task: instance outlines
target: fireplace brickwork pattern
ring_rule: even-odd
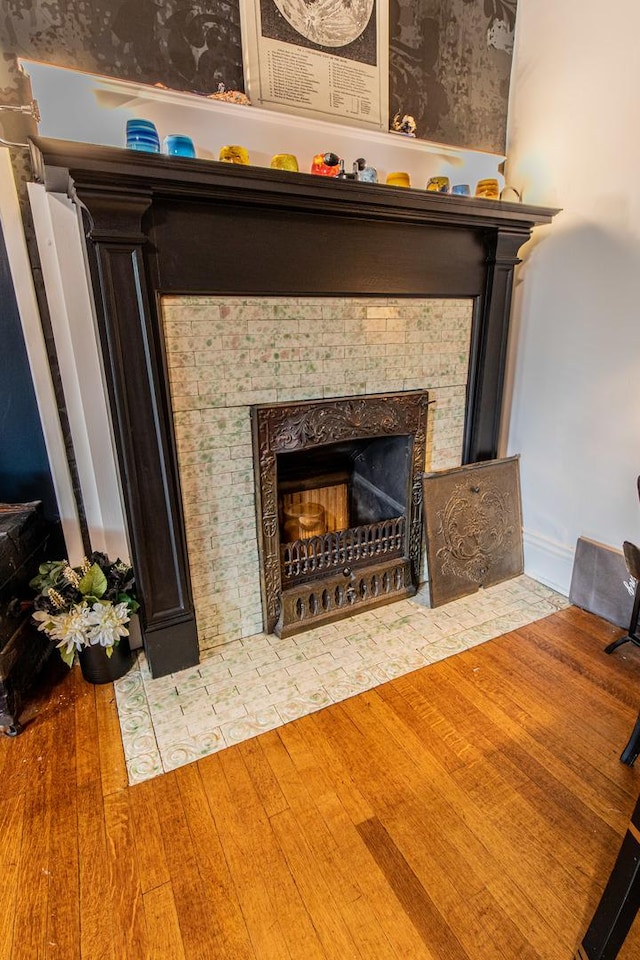
[[[261,632],[262,622],[250,418],[250,405],[427,388],[433,404],[430,408],[425,469],[436,470],[460,465],[461,458],[472,312],[470,299],[287,298],[203,297],[165,297],[161,305],[192,581],[201,649]]]

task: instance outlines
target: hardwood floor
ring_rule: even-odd
[[[128,788],[112,688],[88,686],[75,670],[36,706],[34,719],[17,740],[0,739],[0,960],[144,960],[326,960],[559,960],[571,957],[602,892],[640,788],[640,772],[618,762],[640,706],[640,651],[628,645],[609,658],[601,649],[621,631],[573,607],[529,626],[146,783]],[[640,956],[640,933],[634,927],[619,957],[623,960]]]

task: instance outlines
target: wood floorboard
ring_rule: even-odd
[[[50,907],[47,920],[46,956],[60,960],[80,960],[80,933],[79,858],[77,845],[69,842],[69,838],[77,836],[78,824],[77,797],[75,777],[76,769],[76,745],[74,733],[55,741],[54,752],[55,756],[47,800],[55,813],[50,822],[50,852],[48,872]]]
[[[96,687],[95,692],[100,768],[103,790],[105,797],[127,786],[128,780],[123,748],[120,736],[119,723],[115,706],[115,694],[111,683]]]
[[[119,960],[114,950],[110,904],[112,893],[112,878],[109,866],[106,832],[106,818],[101,781],[97,779],[78,787],[78,826],[77,837],[79,864],[80,930],[80,953],[82,960]]]
[[[185,960],[185,957],[172,887],[171,883],[166,883],[147,891],[144,895],[144,912],[146,920],[147,934],[147,957],[151,960]]]
[[[516,675],[522,675],[526,669],[530,672],[526,683],[535,685],[540,692],[549,695],[553,704],[561,703],[564,711],[580,717],[582,724],[589,733],[608,740],[610,726],[637,706],[637,698],[631,690],[627,692],[616,676],[618,664],[613,662],[602,652],[596,655],[587,668],[582,659],[570,658],[561,652],[551,636],[547,636],[550,627],[542,625],[536,633],[524,628],[512,650]]]
[[[205,786],[206,776],[198,765],[191,764],[176,771],[176,776],[192,842],[198,853],[198,873],[209,904],[217,918],[221,957],[229,957],[235,960],[250,960],[254,956],[246,925],[239,904],[234,882],[228,867],[212,811],[215,806],[215,792],[211,797]]]
[[[80,671],[76,669],[71,672],[67,686],[71,687],[75,705],[75,744],[76,780],[78,788],[100,779],[100,752],[95,748],[98,741],[98,717],[95,698],[96,688],[92,685],[84,682]]]
[[[307,784],[345,862],[349,864],[354,880],[362,892],[359,902],[366,897],[389,944],[386,956],[403,958],[408,957],[431,959],[434,955],[427,949],[414,925],[405,923],[395,898],[391,897],[388,881],[362,839],[358,829],[363,812],[372,816],[370,809],[362,810],[360,803],[353,805],[348,802],[356,791],[352,780],[345,784],[345,774],[334,752],[327,752],[327,745],[314,735],[315,723],[331,714],[325,711],[307,718],[304,722],[287,725],[279,733],[296,768]]]
[[[187,817],[178,785],[177,774],[173,772],[155,779],[152,783],[163,839],[186,960],[218,960],[226,955],[221,939],[219,922],[213,910],[208,887],[202,881],[199,869],[200,856],[193,842]]]
[[[427,946],[443,960],[472,960],[445,919],[430,898],[420,880],[416,875],[380,821],[376,817],[357,825],[358,831],[386,878],[398,901]]]
[[[395,954],[379,922],[376,912],[366,898],[351,865],[330,825],[330,818],[321,805],[321,797],[311,787],[306,778],[300,775],[287,749],[284,730],[264,738],[264,748],[269,762],[283,787],[289,808],[273,819],[280,843],[290,863],[296,867],[293,871],[320,935],[327,957],[359,957],[364,953],[372,958],[393,958]],[[334,905],[331,925],[326,922],[326,903]]]
[[[542,701],[533,690],[526,691],[526,677],[521,695],[511,689],[511,679],[500,670],[500,657],[486,644],[482,652],[474,651],[470,656],[451,658],[441,664],[441,673],[472,696],[478,696],[484,712],[511,733],[511,743],[522,746],[551,770],[557,770],[564,782],[580,796],[591,798],[598,812],[609,811],[617,826],[628,816],[637,792],[637,779],[634,773],[618,763],[619,755],[630,732],[634,718],[630,710],[625,725],[619,721],[612,729],[609,743],[596,745],[582,730],[581,718],[562,710],[563,699],[558,705],[545,695]],[[602,804],[601,798],[612,790],[618,802]],[[507,659],[510,655],[508,646],[503,643],[502,648]],[[624,814],[616,813],[622,808]]]
[[[539,863],[531,861],[531,855],[519,836],[513,841],[505,838],[505,827],[512,826],[501,805],[492,818],[465,792],[430,753],[421,753],[419,739],[411,740],[407,726],[384,703],[385,688],[365,695],[371,712],[375,713],[376,723],[372,726],[371,716],[360,720],[367,723],[369,742],[384,740],[386,731],[393,736],[394,776],[387,779],[385,785],[385,807],[378,803],[380,818],[444,916],[450,919],[460,911],[459,938],[473,955],[475,936],[467,942],[468,931],[494,925],[494,945],[499,942],[499,932],[505,928],[505,920],[497,906],[491,914],[477,906],[492,871],[491,864],[484,866],[480,847],[488,842],[501,870],[509,870],[513,865],[514,846],[518,853],[518,874],[512,881],[534,891],[540,887]],[[554,896],[551,910],[559,917],[566,908],[561,896],[541,890],[536,895]],[[490,958],[504,956],[496,945],[485,957]],[[567,882],[561,866],[556,866],[557,882]],[[385,775],[377,769],[375,778],[378,782]],[[413,840],[417,834],[424,840],[417,846]],[[452,828],[442,831],[441,823],[450,823]],[[403,742],[407,758],[401,763]],[[400,781],[400,773],[403,781],[397,790],[393,785]],[[521,956],[522,949],[513,955]]]
[[[0,886],[0,960],[11,960],[16,906],[18,894],[18,876],[25,810],[22,798],[14,797],[0,802],[0,875],[2,879]]]
[[[104,799],[107,848],[109,863],[109,873],[111,880],[109,894],[109,907],[111,918],[114,949],[119,960],[136,960],[147,953],[146,930],[141,884],[138,870],[127,789],[108,794]]]
[[[622,631],[582,611],[571,608],[148,782],[129,788],[112,686],[88,686],[75,669],[31,704],[27,728],[17,739],[0,738],[0,960],[524,960],[570,960],[604,888],[640,788],[640,771],[618,762],[640,708],[640,650],[627,646],[608,657],[602,649]],[[640,923],[635,923],[619,960],[640,957]]]
[[[224,856],[230,872],[241,912],[255,956],[269,960],[284,960],[291,957],[281,925],[286,926],[287,917],[279,918],[274,909],[274,896],[269,879],[264,876],[261,861],[253,858],[253,835],[254,824],[244,816],[246,797],[232,795],[219,754],[200,762],[200,772],[208,798],[209,807],[214,817]]]
[[[285,853],[278,841],[276,832],[277,818],[284,810],[273,813],[269,819],[255,789],[240,751],[226,751],[220,758],[220,763],[231,797],[235,799],[236,813],[240,824],[247,822],[252,824],[252,829],[247,839],[247,858],[261,871],[265,887],[269,892],[271,906],[289,950],[292,954],[298,949],[314,960],[324,960],[326,954],[308,911],[294,875],[290,869]]]
[[[133,838],[138,875],[143,896],[156,888],[165,886],[170,883],[171,878],[166,859],[161,827],[152,782],[148,781],[136,785],[128,793]],[[162,897],[153,902],[162,902]]]
[[[51,869],[50,847],[51,825],[54,814],[50,801],[55,762],[53,758],[55,751],[54,728],[47,726],[38,730],[37,743],[37,754],[23,762],[29,765],[29,788],[24,791],[21,800],[24,805],[24,820],[19,865],[16,880],[18,895],[15,906],[11,960],[30,960],[34,957],[46,957],[50,955],[47,937],[47,930],[55,904],[56,890],[51,887],[49,880]]]
[[[486,748],[480,761],[472,754],[464,767],[459,767],[451,773],[475,803],[487,803],[488,799],[494,807],[509,801],[514,796],[520,796],[531,808],[529,819],[539,818],[545,825],[554,816],[558,830],[558,844],[570,835],[572,826],[577,819],[586,826],[593,826],[593,813],[584,803],[567,789],[563,781],[562,770],[548,771],[513,739],[506,736],[506,727],[494,727],[489,739],[485,739]],[[466,736],[473,738],[482,725],[482,711],[452,683],[441,679],[438,684],[438,698],[457,699],[459,731],[466,731]],[[384,697],[393,704],[397,715],[408,716],[400,698],[400,693],[409,694],[407,698],[418,717],[407,716],[406,722],[421,736],[423,729],[421,704],[427,702],[427,695],[422,695],[410,677],[395,687],[385,689]],[[434,690],[430,688],[428,698],[433,701],[436,697]],[[567,856],[572,856],[571,840]]]

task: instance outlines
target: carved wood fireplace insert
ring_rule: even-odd
[[[549,223],[557,210],[322,178],[274,170],[134,152],[38,138],[31,147],[34,176],[52,192],[66,194],[83,206],[88,257],[115,434],[132,555],[141,597],[144,646],[153,676],[162,676],[199,662],[198,636],[191,588],[166,357],[159,303],[165,295],[399,297],[471,298],[473,310],[462,463],[495,458],[497,451],[513,273],[519,251],[536,225]],[[405,514],[384,509],[369,514],[355,506],[356,545],[343,543],[339,549],[365,551],[368,536],[398,544],[391,568],[352,580],[348,561],[331,573],[341,581],[314,591],[297,576],[300,563],[319,563],[326,552],[302,557],[299,544],[310,537],[289,536],[301,522],[321,540],[336,535],[326,524],[330,486],[367,487],[376,463],[367,465],[364,451],[372,437],[337,435],[329,445],[330,451],[304,499],[296,450],[272,449],[283,484],[276,520],[289,556],[279,558],[278,577],[290,578],[291,606],[279,629],[288,632],[303,609],[317,609],[320,619],[337,596],[361,596],[386,583],[401,591],[414,588],[402,580],[417,558],[412,543],[417,518],[407,503]],[[413,455],[407,445],[396,448],[393,459],[408,464]],[[403,429],[379,441],[400,444],[414,430]],[[377,505],[395,500],[394,491],[377,488]],[[276,625],[276,605],[266,612],[269,630]],[[401,480],[410,488],[415,478],[415,464]],[[254,411],[256,430],[260,432],[261,412]],[[353,461],[366,465],[354,476]]]

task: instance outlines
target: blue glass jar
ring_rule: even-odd
[[[358,171],[357,178],[360,182],[377,183],[378,181],[376,168],[370,166],[366,166]]]
[[[188,157],[196,157],[196,152],[193,142],[189,136],[174,134],[166,136],[163,143],[164,152],[169,155]]]
[[[135,118],[127,121],[126,128],[126,145],[128,149],[150,152],[160,153],[160,143],[158,133],[155,125],[151,122],[146,120]]]

